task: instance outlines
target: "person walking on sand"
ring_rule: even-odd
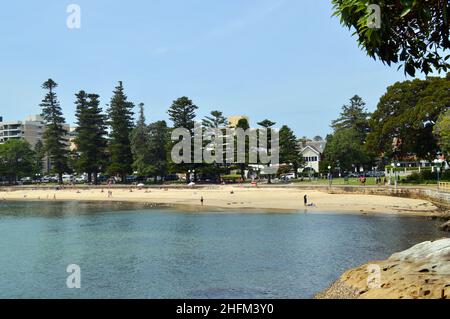
[[[304,206],[307,206],[308,204],[308,197],[305,193],[304,198]]]
[[[200,200],[201,204],[202,207],[204,204],[204,200],[203,195]]]

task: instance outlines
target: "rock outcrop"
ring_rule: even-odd
[[[440,226],[440,228],[441,230],[450,232],[450,220]]]
[[[369,263],[358,268],[350,270],[343,274],[340,279],[324,292],[315,297],[321,299],[365,299],[450,299],[450,238],[440,240],[424,242],[402,252],[393,255],[385,261]]]

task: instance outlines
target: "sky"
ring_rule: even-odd
[[[244,115],[249,116],[252,126],[266,118],[276,122],[278,127],[289,125],[298,136],[326,135],[331,131],[329,123],[339,115],[341,107],[354,95],[358,94],[366,101],[369,110],[373,110],[389,85],[406,79],[402,70],[397,70],[397,66],[389,67],[368,57],[358,46],[352,31],[342,27],[337,18],[332,18],[331,0],[136,0],[122,1],[100,0],[15,0],[2,3],[0,13],[0,113],[4,120],[22,120],[29,115],[40,113],[39,105],[45,93],[40,86],[49,77],[59,84],[57,92],[67,122],[74,123],[74,94],[80,90],[100,94],[104,109],[109,102],[117,82],[122,80],[129,99],[136,104],[144,102],[147,121],[168,120],[167,110],[176,98],[187,95],[199,107],[197,115],[200,119],[213,110],[223,111],[225,116]],[[81,29],[67,28],[67,6],[77,4],[81,9]]]

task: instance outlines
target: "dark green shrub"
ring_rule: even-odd
[[[441,178],[442,181],[449,181],[450,183],[450,170],[447,170],[443,172]]]

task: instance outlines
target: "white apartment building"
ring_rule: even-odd
[[[24,139],[30,144],[33,149],[37,142],[37,141],[42,139],[42,135],[45,129],[45,125],[41,116],[38,115],[26,117],[25,121],[0,121],[0,144],[2,144],[9,140],[14,139]]]
[[[43,118],[39,115],[35,115],[33,116],[29,116],[23,121],[3,121],[3,119],[0,115],[0,144],[3,144],[9,140],[18,139],[22,139],[28,142],[33,150],[38,141],[41,140],[42,142],[43,134],[45,130],[45,124]],[[64,124],[63,126],[66,131],[67,129],[69,143],[71,144],[74,137],[74,132],[72,132],[69,124]],[[47,159],[45,159],[43,165],[46,172],[50,171],[51,165]]]
[[[40,139],[42,142],[42,136],[44,132],[45,128],[45,124],[43,118],[39,115],[32,115],[34,116],[29,116],[23,121],[3,121],[2,117],[0,117],[0,144],[2,144],[9,140],[14,139],[24,139],[31,145],[32,149]],[[64,128],[70,133],[70,125],[64,124]]]

